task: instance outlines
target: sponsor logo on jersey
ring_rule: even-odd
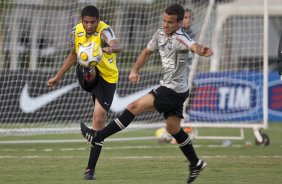
[[[81,32],[77,33],[78,37],[80,37],[84,36],[84,32]]]
[[[115,59],[111,58],[108,60],[108,63],[112,63],[114,60]]]

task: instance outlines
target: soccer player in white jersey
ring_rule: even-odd
[[[151,91],[128,105],[125,111],[118,118],[111,122],[102,130],[94,132],[89,129],[82,123],[81,128],[82,135],[93,145],[128,126],[136,116],[142,113],[156,110],[164,115],[166,122],[166,129],[176,140],[181,150],[190,163],[190,174],[187,180],[187,183],[192,183],[206,166],[206,162],[198,158],[196,154],[188,134],[184,132],[180,125],[181,120],[183,117],[183,104],[189,93],[187,69],[189,52],[192,51],[200,56],[209,57],[213,55],[212,49],[201,45],[192,40],[181,28],[184,15],[184,10],[182,6],[178,4],[172,4],[165,9],[163,16],[163,27],[156,31],[156,32],[151,40],[146,47],[137,58],[136,62],[132,68],[129,76],[129,80],[134,83],[138,83],[140,81],[140,77],[138,73],[139,69],[148,61],[150,56],[154,50],[158,50],[161,57],[162,66],[164,75],[159,87]]]

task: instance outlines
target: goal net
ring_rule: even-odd
[[[230,121],[234,124],[245,124],[247,120],[256,123],[263,119],[263,62],[263,43],[264,33],[263,0],[254,14],[237,13],[230,14],[222,8],[238,1],[232,0],[217,1],[213,0],[146,0],[142,1],[128,0],[40,0],[2,0],[0,4],[0,84],[0,135],[27,133],[63,132],[78,131],[79,122],[91,122],[93,107],[92,96],[83,91],[77,81],[74,66],[64,77],[60,82],[59,86],[51,89],[47,87],[46,81],[56,73],[69,52],[69,34],[71,30],[80,20],[80,10],[87,5],[95,5],[100,10],[101,18],[112,27],[121,43],[124,51],[118,55],[119,81],[113,103],[109,115],[109,120],[118,116],[131,101],[146,93],[159,83],[162,76],[160,60],[158,53],[152,55],[149,61],[140,72],[142,81],[136,85],[129,83],[127,78],[131,68],[141,50],[145,47],[155,31],[162,25],[162,14],[166,6],[176,2],[193,11],[193,20],[192,29],[195,36],[194,39],[200,43],[214,47],[215,56],[212,60],[194,56],[191,68],[193,81],[192,95],[187,106],[187,112],[185,119],[193,124]],[[155,126],[164,120],[158,112],[151,112],[138,116],[133,124],[141,121],[143,127]],[[254,7],[246,5],[246,8]]]
[[[211,42],[214,52],[214,56],[208,62],[204,59],[199,57],[194,57],[192,68],[192,76],[190,76],[192,88],[191,93],[191,97],[187,103],[187,115],[185,121],[187,126],[196,127],[237,128],[253,128],[257,138],[260,139],[259,132],[259,128],[267,128],[268,116],[268,43],[268,18],[269,12],[274,13],[274,8],[279,1],[271,1],[235,0],[226,3],[216,4],[214,10],[210,12],[210,19],[204,23],[206,29],[200,37],[200,42],[202,42],[207,38],[211,38]],[[243,136],[241,130],[241,138]]]

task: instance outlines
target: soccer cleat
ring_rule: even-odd
[[[84,180],[95,180],[96,179],[94,175],[94,170],[92,169],[87,169],[85,172],[84,176]]]
[[[205,161],[201,160],[199,160],[197,165],[193,167],[191,165],[190,168],[190,175],[187,181],[187,184],[189,184],[193,182],[199,175],[202,170],[204,170],[204,169],[207,165]]]
[[[94,147],[95,143],[95,137],[97,136],[97,132],[96,131],[89,128],[83,123],[80,123],[81,132],[82,134],[86,139],[89,143],[91,147]]]

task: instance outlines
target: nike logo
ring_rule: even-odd
[[[148,93],[150,91],[160,85],[154,85],[156,86],[151,86],[142,90],[131,94],[124,97],[119,97],[119,95],[115,92],[114,98],[110,110],[114,112],[120,112],[126,109],[127,105],[137,99]]]
[[[78,82],[71,84],[63,87],[59,89],[54,90],[48,93],[35,97],[30,97],[28,90],[28,84],[26,83],[20,95],[20,102],[19,102],[21,110],[26,113],[32,113],[38,110],[53,101],[57,99],[61,96],[67,93],[73,89],[79,86]],[[113,112],[120,112],[124,110],[127,106],[130,103],[139,98],[158,86],[160,85],[154,85],[156,86],[152,86],[131,94],[124,97],[119,97],[119,96],[115,91],[113,102],[110,109]]]
[[[26,113],[32,113],[58,98],[63,95],[75,88],[78,87],[78,82],[71,84],[63,87],[59,89],[51,91],[51,92],[41,95],[37,97],[30,97],[28,90],[28,84],[26,83],[21,93],[20,98],[20,102],[19,102],[21,110]]]

